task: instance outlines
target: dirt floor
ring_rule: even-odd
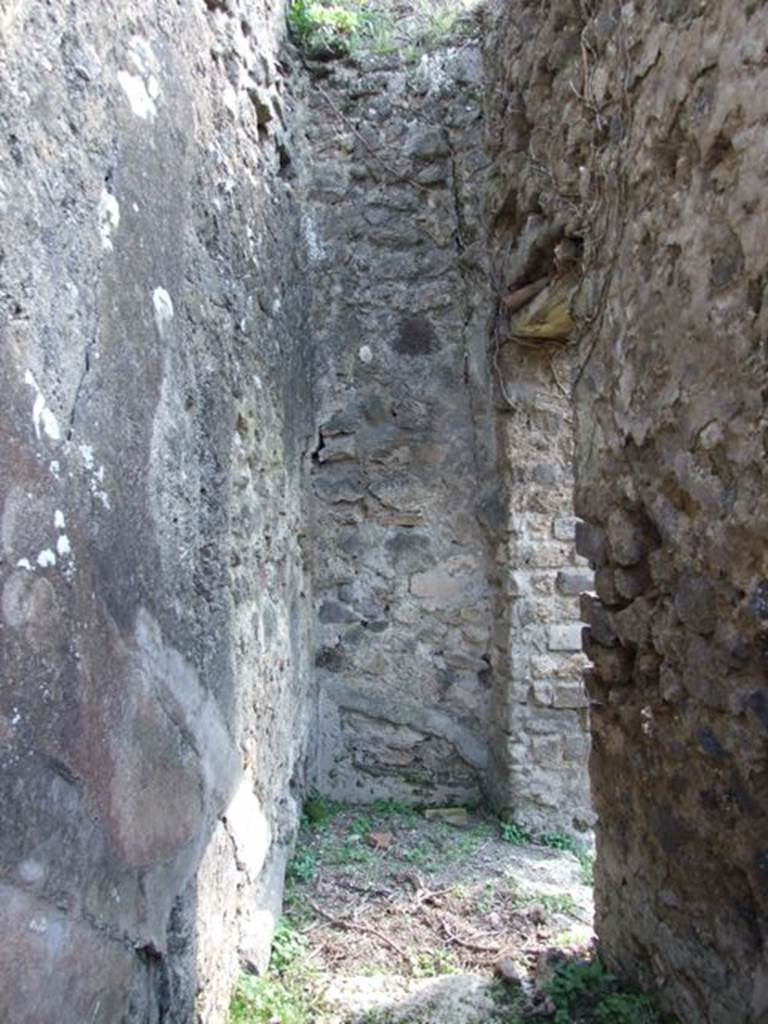
[[[307,1000],[299,1019],[335,1024],[489,1024],[517,1021],[520,1010],[535,1011],[541,971],[552,960],[552,948],[588,957],[592,937],[591,861],[587,852],[561,848],[576,845],[565,836],[545,835],[534,845],[524,831],[486,816],[455,809],[429,820],[422,813],[390,803],[356,810],[310,801],[289,875],[286,914],[275,944],[278,969],[284,953],[287,981],[293,970]],[[285,1011],[272,1020],[292,1024]]]

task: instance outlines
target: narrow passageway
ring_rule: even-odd
[[[768,213],[766,124],[768,5],[734,0],[161,0],[0,1],[0,694],[0,1022],[44,1024],[669,1024],[765,1024],[768,1019],[768,462]]]

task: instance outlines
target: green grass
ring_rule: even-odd
[[[662,1018],[648,997],[634,993],[621,991],[617,977],[607,972],[599,960],[572,959],[563,961],[555,969],[554,974],[546,990],[555,1008],[551,1024],[662,1024]]]
[[[585,885],[594,885],[593,871],[594,857],[592,853],[587,847],[572,836],[556,832],[545,832],[537,834],[534,838],[535,843],[554,849],[570,852],[575,855],[579,862],[582,881]]]
[[[530,844],[533,840],[533,835],[530,831],[520,824],[514,821],[503,822],[503,821],[499,823],[501,839],[513,845],[522,846]]]
[[[577,905],[573,898],[567,893],[559,893],[555,894],[542,894],[537,897],[537,901],[549,912],[573,915],[577,909]]]
[[[312,986],[312,972],[302,965],[308,949],[306,940],[284,917],[278,924],[274,934],[268,974],[262,977],[242,973],[238,981],[230,1003],[229,1024],[273,1024],[278,1021],[282,1024],[310,1024],[317,1019],[317,1014],[322,1008]]]
[[[326,797],[315,790],[311,790],[305,799],[302,809],[302,823],[311,828],[321,829],[327,827],[336,815],[343,809],[343,805]]]
[[[310,883],[316,876],[319,861],[318,854],[303,845],[299,845],[287,867],[286,878],[289,883],[293,882]]]
[[[454,953],[448,950],[426,950],[416,953],[412,958],[412,973],[414,977],[419,978],[433,977],[456,973],[459,969],[459,965]]]
[[[477,4],[477,0],[413,0],[395,16],[380,0],[292,0],[287,17],[290,33],[295,43],[308,57],[326,59],[351,55],[399,53],[413,52],[412,57],[419,56],[426,50],[441,46],[466,35],[471,29],[471,21],[466,17]]]

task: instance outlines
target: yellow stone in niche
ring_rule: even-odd
[[[536,296],[512,324],[511,336],[514,340],[567,343],[574,324],[570,308],[571,300],[577,281],[573,275],[555,278],[542,292]]]

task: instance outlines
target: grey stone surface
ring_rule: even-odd
[[[296,809],[288,788],[302,773],[309,683],[308,597],[301,548],[301,459],[310,429],[299,221],[281,168],[292,145],[282,119],[291,105],[290,86],[275,54],[280,5],[179,5],[161,0],[110,5],[51,5],[6,3],[0,16],[0,219],[0,488],[3,687],[0,693],[0,887],[0,1018],[4,1021],[66,1024],[222,1020],[267,849],[289,843]]]
[[[495,39],[488,40],[498,68],[493,99],[505,163],[496,188],[508,232],[519,240],[508,254],[511,277],[521,273],[548,236],[566,233],[582,244],[580,283],[575,299],[576,512],[578,549],[598,570],[596,589],[604,609],[592,608],[585,646],[594,665],[586,677],[593,704],[592,786],[598,818],[597,929],[603,956],[611,966],[658,993],[664,1006],[686,1022],[757,1024],[768,1019],[768,975],[765,965],[767,808],[766,804],[765,625],[755,598],[766,577],[765,347],[766,195],[758,181],[767,156],[764,130],[766,67],[761,56],[768,33],[768,13],[764,4],[600,3],[581,7],[557,0],[546,5],[499,5]]]
[[[338,64],[311,85],[308,113],[314,162],[308,173],[305,230],[313,256],[314,287],[311,319],[316,357],[318,440],[313,461],[313,570],[317,607],[317,676],[322,695],[316,733],[315,780],[319,788],[339,798],[358,800],[394,796],[431,802],[479,798],[487,777],[491,699],[492,548],[482,521],[483,473],[493,436],[487,408],[488,370],[485,356],[490,292],[481,250],[482,126],[480,105],[457,81],[480,61],[479,49],[466,41],[462,47],[426,55],[411,67],[395,58],[388,69],[372,72],[361,92],[360,75]],[[327,167],[346,183],[343,204],[320,186]],[[340,440],[347,459],[337,470],[325,453],[339,451]]]

